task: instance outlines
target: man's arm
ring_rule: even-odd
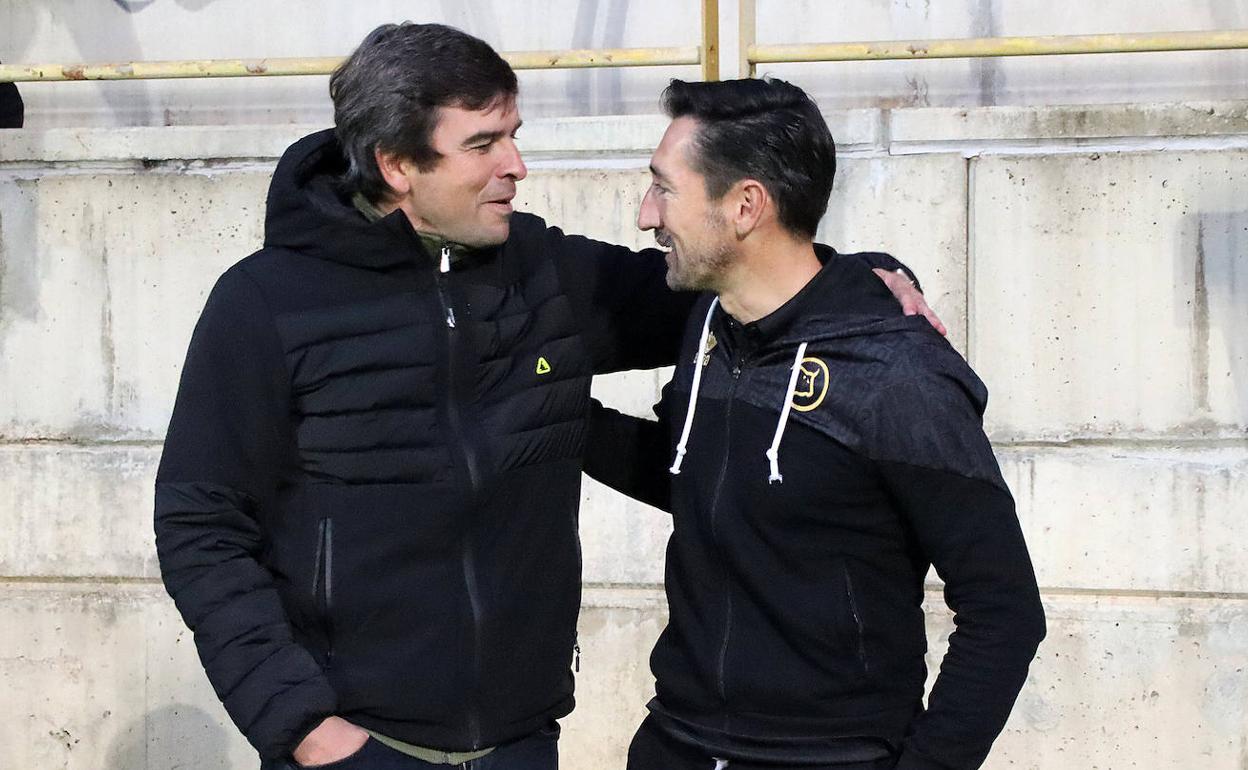
[[[586,446],[584,471],[592,478],[625,495],[665,511],[671,512],[670,493],[671,476],[668,470],[672,462],[669,428],[665,419],[667,411],[664,403],[670,383],[664,387],[664,399],[654,407],[660,417],[658,421],[642,419],[605,407],[596,399],[591,400],[590,426]]]
[[[555,257],[575,308],[589,332],[588,337],[595,357],[594,370],[596,374],[637,369],[649,369],[675,364],[682,330],[700,293],[671,290],[666,284],[666,255],[656,248],[637,251],[575,235],[566,235],[557,227],[546,228],[545,246]],[[942,335],[947,331],[924,300],[917,278],[904,264],[884,252],[865,252],[842,256],[859,260],[874,270],[898,301],[905,315],[923,314]]]
[[[156,481],[155,534],[164,584],[194,636],[207,676],[234,722],[265,759],[283,759],[316,725],[336,711],[336,696],[319,664],[294,639],[272,576],[257,559],[265,543],[258,516],[273,501],[282,472],[291,462],[288,379],[273,321],[260,291],[240,267],[224,274],[210,296],[192,338]]]
[[[955,626],[925,713],[918,717],[902,747],[898,770],[971,770],[980,767],[1008,717],[1045,630],[1043,608],[1013,500],[999,474],[975,407],[945,380],[931,378],[888,388],[873,405],[882,429],[904,434],[909,456],[887,451],[892,459],[876,460],[882,479],[914,532],[920,548],[945,582],[945,600],[954,613]]]
[[[566,235],[557,227],[548,227],[545,234],[547,249],[554,254],[574,309],[580,319],[593,355],[595,374],[638,369],[651,369],[674,364],[686,320],[699,295],[695,292],[675,292],[667,287],[665,254],[655,248],[638,251],[576,235]]]

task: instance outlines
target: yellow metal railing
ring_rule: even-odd
[[[0,82],[43,82],[89,80],[118,80],[320,75],[329,75],[343,61],[343,57],[154,61],[129,63],[0,65]],[[500,54],[517,70],[573,68],[696,65],[702,61],[700,47],[636,48],[620,49],[510,52]]]
[[[312,58],[284,58],[163,61],[79,64],[0,64],[0,82],[43,82],[97,80],[128,80],[320,75],[330,74],[343,60],[342,56]],[[516,70],[701,65],[703,80],[717,80],[719,76],[719,45],[718,0],[700,0],[702,19],[702,40],[700,46],[657,48],[597,49],[546,51],[506,52],[500,53]]]
[[[907,60],[917,59],[998,57],[1248,49],[1248,30],[1061,36],[849,42],[817,44],[776,44],[760,45],[756,43],[756,0],[740,0],[739,72],[742,78],[755,76],[757,64],[834,61]]]
[[[897,60],[1248,49],[1248,30],[1130,34],[850,42],[815,44],[757,44],[756,39],[756,0],[739,0],[739,46],[738,67],[741,77],[754,76],[758,64],[833,61]],[[0,82],[28,82],[320,75],[330,74],[343,59],[339,57],[169,61],[80,64],[0,64]],[[701,46],[510,52],[500,54],[517,70],[700,65],[703,80],[718,80],[720,67],[719,0],[701,0]]]

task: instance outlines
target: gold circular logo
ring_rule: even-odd
[[[825,398],[829,384],[829,371],[827,365],[820,359],[813,357],[806,357],[801,361],[799,374],[792,401],[792,408],[806,413],[818,407]]]

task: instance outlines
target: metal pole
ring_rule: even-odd
[[[703,0],[702,4],[702,80],[707,81],[718,81],[720,65],[719,7],[718,0]]]
[[[127,63],[0,65],[0,82],[35,82],[101,80],[127,80],[322,75],[330,74],[344,59],[340,57],[288,58],[131,62]],[[686,47],[512,52],[500,54],[517,70],[650,66],[697,65],[702,61],[699,47]]]
[[[1248,49],[1248,30],[1204,32],[1176,32],[1138,35],[1132,34],[1065,36],[858,42],[800,45],[753,45],[749,47],[748,59],[751,63],[886,60],[944,58],[966,58],[1209,50]]]
[[[757,20],[756,0],[739,0],[739,45],[738,68],[739,78],[750,78],[755,77],[756,71],[754,64],[750,59],[751,49],[755,48]]]

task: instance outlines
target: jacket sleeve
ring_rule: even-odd
[[[24,103],[15,83],[0,83],[0,129],[7,128],[22,128],[24,124]]]
[[[1007,720],[1046,628],[1037,584],[1011,496],[1000,474],[975,406],[946,380],[930,378],[887,388],[874,405],[876,427],[892,435],[877,439],[887,459],[876,461],[883,481],[915,535],[920,549],[944,581],[944,598],[954,615],[954,628],[925,712],[916,719],[902,747],[898,770],[972,770],[980,766]]]
[[[637,251],[579,236],[565,234],[556,227],[546,229],[546,247],[555,254],[563,280],[590,345],[596,374],[636,369],[650,369],[675,364],[683,327],[698,296],[697,292],[674,292],[666,285],[666,263],[664,253],[656,249]]]
[[[671,476],[668,470],[672,460],[665,399],[655,406],[658,421],[635,417],[604,406],[596,399],[592,399],[589,431],[586,447],[584,471],[592,478],[625,495],[671,513]],[[670,382],[664,389],[664,396],[671,387]]]
[[[320,667],[308,651],[295,642],[271,573],[257,560],[265,543],[259,520],[273,499],[292,452],[287,373],[273,321],[258,288],[239,266],[223,275],[209,297],[191,341],[156,480],[155,509],[156,548],[165,586],[193,635],[210,683],[235,723],[264,759],[284,758],[312,728],[336,710],[336,695]]]

